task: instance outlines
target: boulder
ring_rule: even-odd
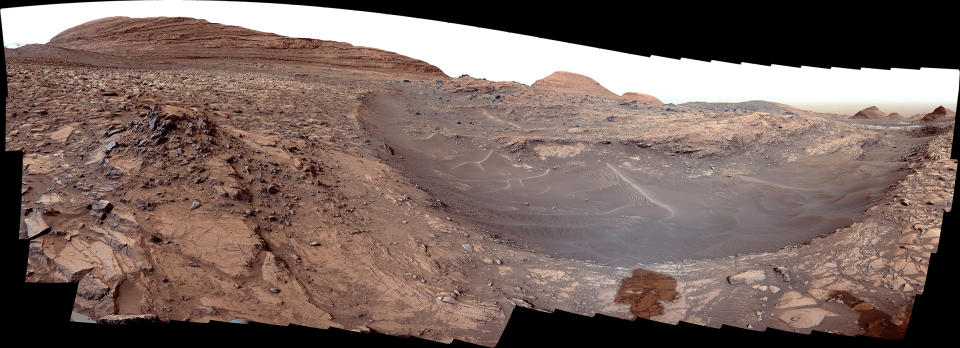
[[[762,270],[749,270],[732,275],[727,277],[728,282],[733,285],[742,284],[751,284],[758,283],[766,279],[766,273]]]
[[[39,211],[35,210],[26,217],[25,222],[26,227],[27,231],[27,237],[32,238],[36,236],[47,232],[51,229],[49,225],[44,221],[43,214]]]

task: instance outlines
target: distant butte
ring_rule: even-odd
[[[946,108],[942,106],[938,106],[934,111],[923,116],[918,119],[922,122],[930,122],[948,118],[955,116],[955,112]]]
[[[574,73],[562,71],[557,71],[550,75],[537,81],[531,85],[533,88],[562,94],[587,95],[598,97],[614,99],[619,99],[620,96],[610,91],[591,78],[586,76]]]
[[[857,113],[850,117],[850,119],[861,119],[874,120],[886,118],[888,115],[875,106],[872,106],[865,109],[858,111]]]

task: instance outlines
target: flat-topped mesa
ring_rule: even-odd
[[[634,92],[626,92],[620,97],[623,99],[629,101],[637,101],[638,103],[652,105],[663,105],[664,103],[660,100],[652,95]]]
[[[532,88],[561,94],[582,95],[588,95],[598,97],[614,99],[620,99],[620,96],[610,91],[591,78],[583,75],[562,71],[558,71],[533,83]]]
[[[149,18],[107,17],[82,24],[64,31],[52,38],[48,44],[53,46],[148,60],[217,58],[222,59],[257,59],[301,62],[305,65],[313,63],[355,69],[407,73],[442,78],[448,77],[438,68],[422,61],[379,49],[354,46],[347,43],[301,38],[292,38],[245,28],[208,22],[204,20],[184,17],[153,17]]]
[[[865,109],[858,111],[857,113],[850,117],[850,119],[860,119],[875,120],[887,118],[887,114],[883,112],[875,106],[872,106]]]
[[[933,112],[927,114],[919,118],[919,121],[924,122],[930,122],[948,118],[955,116],[955,112],[942,106],[939,106],[933,110]]]

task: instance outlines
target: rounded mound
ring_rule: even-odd
[[[562,71],[558,71],[542,79],[536,81],[532,86],[533,88],[557,93],[579,95],[587,95],[606,98],[617,99],[621,97],[610,91],[591,78],[583,75]]]
[[[629,101],[636,101],[639,103],[653,105],[663,105],[664,103],[660,100],[652,95],[634,92],[627,92],[623,94],[622,98]]]

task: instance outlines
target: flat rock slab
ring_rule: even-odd
[[[66,141],[72,133],[75,128],[71,124],[63,127],[57,131],[49,134],[51,140],[62,143]]]
[[[776,308],[790,308],[797,307],[815,305],[817,302],[815,298],[809,297],[804,296],[800,293],[796,291],[789,291],[784,294],[779,301],[776,306]]]
[[[218,269],[232,276],[241,276],[246,275],[262,247],[262,242],[252,229],[246,226],[240,218],[231,216],[216,216],[199,212],[185,215],[182,210],[177,212],[160,212],[156,217],[156,224],[152,226],[165,238],[170,240],[177,244],[185,255],[197,258],[202,262],[211,264]]]
[[[821,308],[804,308],[802,309],[793,309],[784,312],[778,317],[783,321],[792,327],[802,329],[811,328],[821,324],[825,317],[838,315],[834,313]]]
[[[733,285],[742,284],[751,284],[758,283],[766,279],[766,273],[762,270],[749,270],[732,275],[727,277],[728,282]]]

